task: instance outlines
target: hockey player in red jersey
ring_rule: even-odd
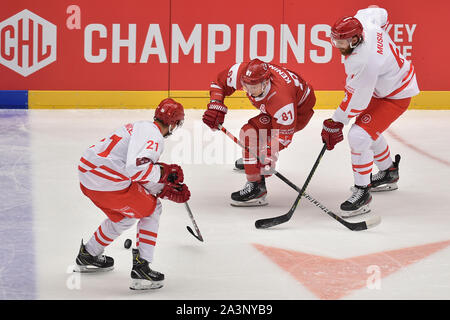
[[[291,143],[294,133],[303,129],[311,119],[316,99],[313,88],[297,74],[283,67],[264,62],[258,59],[254,59],[249,62],[238,63],[220,72],[210,87],[210,101],[203,116],[203,122],[213,130],[217,130],[219,124],[223,123],[228,109],[225,104],[225,97],[229,96],[239,89],[243,89],[246,93],[253,106],[260,110],[260,114],[252,118],[241,128],[240,139],[251,151],[243,150],[243,164],[247,178],[247,182],[243,189],[231,194],[231,204],[235,206],[259,206],[267,204],[265,178],[270,175],[270,169],[273,169],[278,158],[278,152],[286,148]]]
[[[186,202],[191,195],[187,185],[183,184],[184,176],[181,167],[175,164],[160,163],[159,159],[164,149],[164,139],[171,135],[174,130],[182,125],[184,120],[183,106],[172,99],[164,99],[155,110],[154,121],[140,121],[124,125],[116,130],[108,137],[91,146],[83,153],[78,167],[81,190],[107,217],[97,229],[85,245],[82,240],[74,271],[82,272],[105,271],[113,269],[114,259],[103,254],[104,249],[114,241],[123,232],[131,227],[137,222],[137,230],[136,249],[132,250],[133,265],[131,273],[131,289],[155,289],[163,286],[164,275],[151,269],[149,265],[152,261],[159,225],[159,221],[162,209],[160,198],[182,203]]]
[[[334,46],[338,48],[345,59],[344,65],[347,76],[345,90],[345,97],[331,118],[324,121],[321,135],[329,150],[333,149],[336,144],[343,140],[342,128],[353,118],[357,119],[348,132],[348,139],[351,151],[351,158],[355,185],[352,189],[352,195],[340,205],[342,216],[349,217],[371,211],[368,204],[372,201],[371,191],[388,191],[397,189],[397,182],[399,178],[399,167],[400,155],[395,155],[395,161],[391,159],[389,147],[382,133],[408,108],[412,97],[419,93],[413,64],[406,60],[401,54],[385,30],[388,25],[387,10],[372,5],[369,8],[359,10],[354,17],[350,16],[339,19],[333,26],[331,30],[331,39]],[[378,174],[372,175],[372,167],[374,163],[379,169]]]

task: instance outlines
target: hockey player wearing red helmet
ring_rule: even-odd
[[[338,49],[345,58],[344,62],[346,75],[345,97],[330,119],[326,119],[323,124],[322,139],[327,145],[328,150],[332,150],[336,144],[343,140],[343,127],[355,117],[355,121],[348,133],[348,141],[350,146],[354,183],[351,196],[340,206],[342,217],[349,217],[369,212],[369,205],[372,200],[371,191],[390,191],[398,188],[400,155],[395,155],[395,161],[392,160],[389,147],[382,133],[408,108],[412,97],[419,93],[415,72],[413,64],[404,58],[385,30],[388,25],[387,10],[374,6],[357,11],[356,16],[349,16],[338,19],[331,29],[331,43]],[[374,163],[379,170],[377,174],[372,175],[372,167]]]
[[[291,143],[294,133],[303,129],[311,119],[316,99],[312,86],[303,79],[296,73],[280,66],[264,62],[258,59],[254,59],[249,62],[238,63],[220,72],[210,87],[210,101],[203,116],[203,122],[212,129],[217,130],[219,124],[223,124],[228,110],[224,101],[226,97],[231,95],[237,90],[243,89],[253,106],[261,111],[259,115],[250,119],[240,130],[240,139],[251,151],[243,150],[243,158],[236,161],[236,168],[245,170],[247,181],[243,189],[231,194],[231,204],[235,206],[260,206],[268,204],[266,197],[267,191],[265,183],[265,177],[269,176],[278,158],[278,152],[286,148]]]
[[[164,141],[174,130],[182,125],[184,120],[184,110],[182,105],[170,98],[162,100],[155,111],[154,121],[140,121],[127,124],[117,129],[106,138],[99,141],[87,149],[81,157],[78,168],[81,189],[83,194],[90,199],[95,206],[102,210],[107,217],[97,229],[85,245],[82,240],[76,262],[75,271],[82,272],[108,271],[114,267],[114,259],[103,254],[105,248],[125,231],[137,223],[136,247],[132,251],[131,289],[155,289],[163,286],[164,275],[150,268],[156,243],[162,206],[160,199],[165,199],[179,203],[185,203],[190,197],[190,192],[184,181],[183,169],[175,164],[160,163],[159,159],[164,149]]]
[[[354,17],[348,16],[350,17],[344,17],[339,20],[335,23],[331,29],[331,41],[334,47],[338,48],[343,56],[350,56],[354,49],[363,41],[363,35],[362,37],[363,29],[362,24]]]
[[[184,122],[184,110],[183,106],[179,103],[170,98],[168,98],[161,101],[155,111],[154,119],[156,123],[158,123],[162,131],[165,138],[173,133],[173,131],[182,126]]]

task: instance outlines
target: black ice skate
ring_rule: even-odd
[[[244,170],[243,158],[240,158],[235,161],[235,163],[234,170],[239,172],[243,172]]]
[[[81,240],[81,244],[78,255],[76,259],[76,265],[73,272],[79,272],[83,273],[96,272],[109,271],[114,268],[114,259],[111,257],[105,255],[93,256],[87,252],[85,246]]]
[[[370,212],[369,204],[372,199],[370,192],[370,186],[358,186],[354,185],[353,192],[349,199],[343,203],[342,203],[340,207],[341,211],[341,216],[345,218],[354,216]]]
[[[132,249],[133,267],[131,272],[131,276],[132,280],[131,282],[130,289],[135,290],[140,290],[157,289],[163,287],[164,274],[158,272],[153,270],[149,267],[149,263],[144,259],[140,257],[139,250],[137,249]]]
[[[242,190],[235,192],[231,194],[231,205],[240,207],[257,206],[263,206],[269,204],[266,200],[267,190],[266,191],[265,180],[263,176],[260,182],[247,182]]]
[[[385,170],[380,171],[374,175],[371,176],[371,191],[377,192],[382,191],[390,191],[398,189],[397,181],[399,180],[399,164],[401,157],[397,154],[395,157],[395,161],[391,167]]]

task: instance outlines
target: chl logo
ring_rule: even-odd
[[[57,29],[55,25],[42,18],[26,9],[0,23],[0,63],[12,70],[26,77],[52,63],[56,60]]]
[[[367,123],[371,122],[372,118],[370,114],[365,114],[361,116],[361,122],[365,124],[369,124]]]
[[[263,115],[259,117],[259,121],[263,124],[266,125],[270,123],[271,122],[271,118],[270,117],[266,115]]]

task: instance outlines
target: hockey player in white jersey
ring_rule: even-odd
[[[172,99],[164,99],[155,110],[154,121],[141,121],[124,125],[111,134],[86,150],[82,156],[78,167],[81,191],[109,217],[100,225],[86,244],[82,242],[76,261],[76,271],[81,272],[106,271],[113,269],[114,259],[103,254],[105,248],[109,245],[123,232],[137,223],[136,249],[132,249],[131,289],[155,289],[163,286],[164,275],[150,268],[157,239],[159,223],[162,208],[160,198],[182,203],[186,202],[190,196],[189,188],[183,183],[184,177],[181,167],[175,164],[160,163],[159,159],[164,149],[164,139],[171,135],[174,130],[182,125],[184,120],[183,106]]]
[[[352,189],[352,195],[340,205],[342,216],[347,217],[369,212],[369,204],[372,200],[371,191],[395,190],[397,186],[400,155],[395,155],[395,162],[391,159],[389,147],[382,133],[408,108],[412,97],[419,93],[414,67],[411,63],[404,58],[385,30],[388,25],[388,15],[385,9],[374,6],[357,11],[355,16],[343,17],[334,24],[331,30],[331,39],[333,46],[339,49],[345,60],[344,64],[346,75],[345,97],[330,119],[326,119],[323,124],[322,139],[327,145],[328,150],[332,150],[337,143],[343,140],[342,128],[355,117],[355,121],[348,133],[348,140],[351,151],[351,158],[355,185]],[[374,163],[379,170],[377,174],[372,175],[372,167]]]

